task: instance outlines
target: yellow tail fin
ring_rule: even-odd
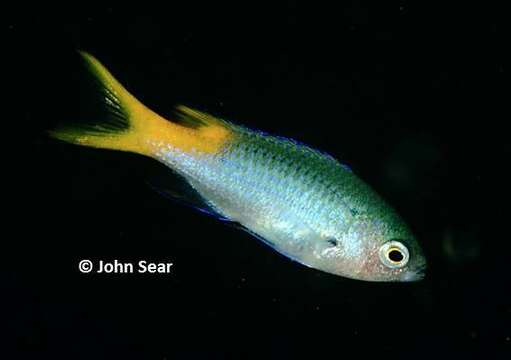
[[[146,107],[124,88],[96,58],[85,52],[80,52],[87,66],[99,84],[102,92],[102,97],[110,115],[104,122],[94,125],[71,125],[58,128],[49,132],[52,137],[75,144],[93,147],[133,152],[153,157],[161,146],[172,146],[186,152],[193,151],[205,153],[217,153],[232,136],[232,132],[228,124],[207,114],[182,106],[177,106],[177,111],[181,124],[166,120]]]

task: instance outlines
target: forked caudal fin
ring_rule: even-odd
[[[217,153],[232,136],[229,125],[223,121],[204,113],[182,106],[176,107],[177,121],[175,122],[165,119],[149,109],[140,102],[121,85],[99,61],[91,55],[85,52],[80,52],[87,66],[99,85],[103,102],[108,111],[109,116],[94,125],[81,125],[72,124],[58,128],[49,132],[50,136],[68,142],[85,146],[133,152],[153,157],[159,145],[169,145],[185,152],[194,151],[205,153]]]

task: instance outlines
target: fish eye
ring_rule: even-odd
[[[379,252],[379,256],[382,263],[386,266],[393,269],[400,268],[404,267],[408,262],[409,258],[409,252],[407,248],[401,242],[395,241],[389,241],[381,246]]]

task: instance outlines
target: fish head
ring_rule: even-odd
[[[385,282],[405,282],[418,281],[424,278],[426,267],[426,260],[416,238],[407,226],[395,213],[383,215],[379,214],[358,214],[353,220],[348,228],[338,232],[334,242],[330,236],[328,243],[333,246],[328,246],[327,241],[321,250],[315,253],[321,256],[324,270],[334,274],[359,280]]]

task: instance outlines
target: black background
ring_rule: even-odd
[[[4,12],[4,89],[4,178],[10,184],[4,187],[5,231],[1,281],[3,305],[1,309],[9,358],[124,359],[339,358],[376,356],[386,358],[511,358],[511,325],[509,205],[510,145],[505,97],[503,52],[506,48],[499,8],[486,4],[454,6],[441,2],[346,1],[334,7],[283,2],[278,5],[171,3],[154,8],[142,3],[125,7],[27,6]],[[393,204],[414,229],[430,261],[426,280],[416,284],[382,284],[348,280],[306,268],[280,256],[247,234],[161,197],[145,185],[146,176],[158,166],[137,155],[76,147],[48,139],[43,133],[58,123],[85,117],[89,110],[82,84],[84,73],[76,49],[85,49],[99,58],[142,102],[165,116],[177,103],[185,103],[251,127],[301,140],[342,160]],[[170,261],[175,264],[170,275],[82,275],[77,268],[80,259],[133,261]]]

